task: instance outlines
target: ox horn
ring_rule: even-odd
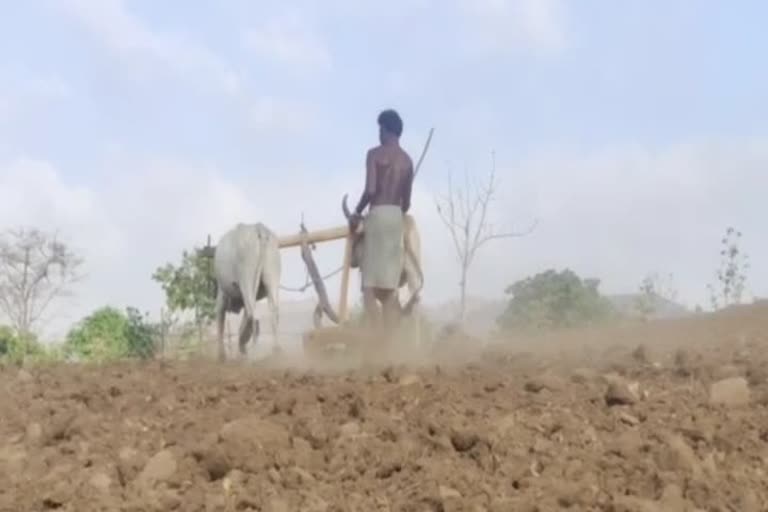
[[[344,194],[342,201],[342,210],[345,216],[348,220],[350,220],[352,215],[348,207],[347,202],[348,194]]]

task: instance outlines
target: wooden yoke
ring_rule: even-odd
[[[287,248],[300,246],[303,240],[310,244],[338,240],[347,237],[349,233],[349,227],[346,225],[320,230],[310,231],[306,233],[298,233],[291,235],[283,236],[278,238],[278,244],[280,248]]]
[[[352,235],[347,235],[346,239],[341,280],[341,287],[340,291],[338,313],[337,313],[340,324],[345,323],[348,317],[348,297],[349,279],[352,251]]]

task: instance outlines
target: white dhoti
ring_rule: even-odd
[[[364,234],[363,238],[364,250],[361,264],[362,282],[363,288],[376,288],[388,290],[396,290],[399,285],[402,270],[404,221],[401,207],[396,205],[378,205],[372,207],[364,222]]]

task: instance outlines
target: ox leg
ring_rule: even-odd
[[[217,293],[215,310],[216,309],[217,332],[218,354],[218,359],[220,362],[224,362],[226,358],[226,353],[224,343],[224,331],[226,315],[226,298],[220,286]]]
[[[281,270],[281,266],[279,249],[276,244],[269,246],[266,255],[264,268],[262,272],[261,279],[266,292],[266,296],[270,315],[270,327],[272,338],[272,352],[279,352],[281,348],[279,340],[279,321],[280,317],[279,306],[279,290]]]
[[[273,342],[273,352],[276,352],[280,351],[280,345],[278,337],[279,317],[279,303],[278,286],[268,286],[268,304],[270,311],[270,326]]]
[[[244,311],[241,321],[238,339],[239,353],[241,357],[245,357],[247,354],[246,347],[255,329],[258,334],[258,322],[246,311]]]

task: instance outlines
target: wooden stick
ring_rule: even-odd
[[[414,179],[418,173],[424,159],[429,148],[432,138],[434,132],[434,128],[431,128],[426,142],[419,159],[415,167],[414,172]]]
[[[338,317],[331,307],[328,298],[324,282],[313,258],[309,243],[305,240],[301,245],[301,256],[305,264],[316,291],[318,298],[318,308],[328,316],[334,323],[339,323]],[[308,232],[302,222],[301,227],[301,232],[307,234]]]
[[[349,280],[351,260],[352,246],[352,236],[348,235],[346,239],[342,273],[338,312],[338,319],[340,324],[346,322],[348,314],[347,304],[348,300],[348,296]]]

